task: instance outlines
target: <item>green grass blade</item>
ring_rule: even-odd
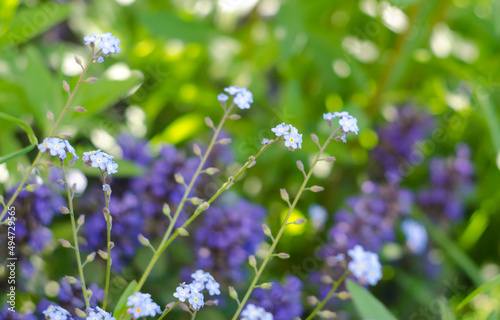
[[[489,290],[498,285],[500,285],[500,275],[498,275],[498,276],[487,282],[486,282],[477,288],[464,298],[458,306],[457,309],[461,309],[466,305],[475,297],[481,293],[482,293]]]
[[[353,302],[358,312],[362,317],[363,319],[380,320],[396,320],[396,318],[388,311],[384,305],[369,292],[360,286],[352,280],[347,280],[347,286],[348,290],[352,297]]]

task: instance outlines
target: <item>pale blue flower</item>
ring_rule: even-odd
[[[66,153],[71,153],[75,159],[80,159],[76,154],[75,150],[68,141],[58,138],[53,137],[51,138],[45,138],[42,143],[38,145],[40,152],[46,152],[53,156],[58,156],[62,160],[67,157]]]
[[[201,281],[193,281],[189,286],[193,292],[194,291],[200,292],[205,289],[205,283]]]
[[[192,308],[196,310],[204,306],[204,296],[200,293],[196,291],[191,290],[191,295],[188,301],[191,305]]]
[[[98,64],[99,63],[103,63],[104,62],[104,58],[101,56],[100,55],[97,59]]]
[[[354,249],[348,250],[348,254],[353,260],[348,264],[348,268],[358,280],[363,283],[367,283],[371,285],[375,285],[382,277],[382,267],[379,261],[378,255],[372,252],[366,251],[360,246],[356,245]]]
[[[45,309],[42,313],[43,313],[45,317],[51,320],[66,320],[73,319],[68,311],[64,309],[59,306],[50,305],[49,307]]]
[[[269,313],[265,311],[265,309],[256,306],[252,304],[248,304],[241,314],[242,316],[241,320],[272,320],[273,318],[272,314]]]
[[[103,191],[107,191],[111,189],[110,188],[109,184],[104,184],[103,187]]]
[[[109,313],[98,307],[96,307],[96,310],[89,308],[87,310],[88,316],[84,319],[89,320],[116,320],[116,318],[114,317]]]
[[[221,293],[219,287],[220,289],[220,285],[217,281],[213,280],[209,280],[206,285],[206,289],[209,291],[209,295],[213,296],[214,295],[220,295]]]
[[[117,164],[113,161],[109,159],[106,165],[106,169],[108,174],[112,174],[117,173],[118,164]]]
[[[290,129],[291,125],[286,125],[284,122],[278,125],[274,128],[271,129],[271,131],[273,131],[277,137],[279,137],[285,134],[287,134]]]
[[[228,100],[229,98],[228,96],[222,93],[221,93],[217,96],[217,100],[220,102],[224,102]]]
[[[323,116],[324,120],[330,120],[330,121],[334,119],[335,119],[336,116],[333,114],[329,112],[328,113],[324,113]]]
[[[425,252],[427,246],[428,240],[428,235],[425,227],[421,224],[411,219],[405,219],[401,224],[401,229],[406,238],[406,244],[410,251],[414,253],[419,255]]]
[[[340,120],[339,119],[339,124],[342,128],[342,130],[346,133],[350,132],[354,132],[357,136],[359,129],[357,125],[357,120],[356,118],[349,115],[346,116],[342,116]]]
[[[106,170],[106,166],[109,159],[104,152],[100,152],[90,156],[90,160],[92,161],[92,167],[98,168],[102,170]]]
[[[85,45],[90,45],[88,44],[93,43],[97,41],[102,35],[100,34],[93,33],[89,36],[84,36]]]
[[[298,134],[296,131],[292,130],[291,131],[289,134],[285,134],[284,139],[285,137],[285,146],[294,149],[301,148],[302,138],[302,134]]]
[[[271,141],[269,139],[265,138],[262,140],[262,144],[265,145],[266,145]]]
[[[196,281],[203,282],[203,283],[214,279],[212,275],[210,273],[206,272],[203,270],[200,269],[190,275]]]
[[[236,95],[233,100],[234,104],[235,104],[241,109],[248,109],[250,108],[250,104],[254,102],[253,100],[253,96],[251,92],[245,88],[241,88],[239,92]]]
[[[145,294],[138,292],[133,295],[128,297],[127,304],[131,308],[127,309],[127,313],[134,319],[138,319],[143,317],[154,316],[157,314],[161,313],[161,309],[151,298],[151,294]]]
[[[177,298],[182,302],[183,302],[191,296],[190,292],[190,288],[187,286],[181,285],[176,288],[176,292],[172,295]]]
[[[241,88],[237,86],[229,86],[231,87],[224,88],[224,92],[225,91],[228,93],[233,96],[236,95],[239,91],[240,93]]]

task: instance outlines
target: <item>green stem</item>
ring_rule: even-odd
[[[31,166],[22,179],[21,182],[3,210],[0,216],[0,224],[4,224],[3,219],[7,212],[7,209],[13,204],[19,193],[23,188],[29,176],[34,168],[38,163],[43,153],[39,152],[36,157]],[[83,81],[82,80],[91,64],[93,62],[93,58],[91,58],[82,72],[75,87],[67,100],[66,104],[57,120],[51,130],[48,136],[51,137],[54,133],[57,127],[67,111],[80,85]]]
[[[107,256],[106,269],[105,290],[105,294],[103,302],[103,309],[106,310],[107,303],[109,294],[110,279],[111,275],[111,265],[112,261],[111,256],[111,230],[112,226],[111,219],[111,214],[109,210],[109,197],[107,191],[103,191],[104,193],[106,209],[107,209],[106,217],[107,229]],[[101,174],[103,185],[106,184],[104,173],[101,170]]]
[[[275,143],[283,139],[277,139],[271,143],[266,145],[253,157],[253,161],[251,160],[247,161],[239,170],[233,177],[233,181],[237,180],[252,164],[265,150]],[[198,207],[194,213],[180,228],[186,229],[204,210],[202,208]],[[218,190],[207,202],[209,204],[213,203],[225,190],[229,188],[230,183],[224,183]],[[173,234],[168,240],[163,247],[159,248],[160,253],[167,249],[170,244],[179,236],[179,232],[176,230]]]
[[[295,198],[288,211],[286,216],[276,237],[266,255],[260,267],[251,284],[232,319],[236,320],[244,307],[247,300],[248,300],[270,259],[273,255],[275,249],[287,225],[289,219],[303,192],[306,188],[308,182],[317,163],[320,159],[324,151],[338,130],[334,131],[332,129],[332,132],[318,153]]]
[[[192,315],[192,316],[191,320],[194,320],[196,316],[197,312],[197,310],[195,310]]]
[[[312,320],[318,311],[319,312],[328,301],[329,299],[335,295],[335,292],[340,285],[350,273],[347,271],[333,284],[332,288],[328,294],[317,306],[313,311],[306,319],[307,320]]]
[[[68,202],[72,227],[73,236],[74,244],[74,248],[79,272],[83,295],[85,302],[86,307],[88,308],[90,307],[84,275],[82,262],[81,261],[78,239],[77,234],[77,230],[74,216],[73,205],[73,199],[68,182],[65,172],[64,167],[62,162],[60,162],[63,178],[66,187]]]
[[[209,145],[205,153],[202,158],[198,167],[188,186],[187,185],[183,196],[176,210],[173,218],[170,222],[169,226],[158,248],[163,248],[170,237],[172,233],[173,229],[186,202],[194,186],[194,184],[198,177],[201,173],[204,166],[213,148],[216,144],[218,136],[223,126],[234,106],[232,103],[231,106],[225,110],[223,117],[216,129]],[[152,269],[161,255],[164,250],[157,250],[150,261],[143,274],[135,290],[136,293],[141,289],[149,275]]]
[[[181,301],[177,301],[171,308],[167,309],[164,310],[164,311],[158,320],[162,320],[166,315],[178,305],[182,302]]]

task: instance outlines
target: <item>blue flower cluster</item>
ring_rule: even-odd
[[[51,320],[66,320],[73,319],[70,313],[66,310],[58,306],[50,305],[43,313],[46,319]]]
[[[325,113],[323,114],[323,118],[328,121],[330,125],[332,121],[332,120],[336,118],[339,118],[339,125],[341,126],[342,130],[343,133],[341,138],[344,143],[346,142],[346,136],[349,132],[353,132],[357,135],[359,131],[359,129],[357,123],[358,120],[347,112],[343,111],[344,112]]]
[[[134,319],[138,319],[144,317],[152,317],[156,315],[162,313],[161,309],[158,304],[157,304],[151,299],[151,295],[146,293],[136,292],[135,294],[128,297],[126,306],[128,306],[127,313]]]
[[[101,172],[105,172],[108,174],[112,174],[117,173],[118,164],[117,164],[112,160],[114,157],[98,149],[93,151],[85,152],[82,158],[82,160],[87,168],[93,168],[91,167],[97,168],[101,170]]]
[[[424,225],[421,224],[410,218],[404,220],[401,224],[401,230],[405,236],[406,240],[406,245],[411,252],[415,254],[420,255],[424,253],[427,247],[428,241],[428,235]]]
[[[89,307],[86,311],[87,315],[86,320],[116,320],[116,318],[114,317],[109,313],[98,307],[94,308],[96,309],[90,308]]]
[[[45,138],[42,143],[37,146],[40,152],[49,154],[52,156],[58,156],[59,160],[63,160],[67,157],[67,153],[72,154],[74,159],[80,159],[76,154],[75,150],[68,141],[63,139],[53,137],[51,138]]]
[[[193,282],[189,284],[182,283],[176,288],[176,292],[172,295],[178,299],[182,302],[188,301],[190,305],[193,310],[197,310],[204,306],[205,304],[203,293],[206,289],[210,296],[216,295],[220,295],[220,285],[214,278],[211,274],[200,269],[191,275]]]
[[[82,292],[82,287],[78,276],[77,279],[78,281],[70,285],[64,278],[59,281],[60,288],[58,294],[59,304],[68,310],[74,310],[75,306],[76,308],[85,309],[85,303],[84,298]],[[87,289],[92,291],[92,296],[90,297],[89,304],[93,307],[98,305],[98,303],[103,301],[104,297],[104,290],[95,283],[91,283],[90,285],[87,285]]]
[[[121,52],[121,48],[119,47],[120,39],[113,36],[110,32],[103,34],[92,33],[90,36],[86,36],[82,39],[84,39],[86,45],[90,45],[93,48],[98,41],[98,46],[101,50],[93,57],[98,61],[96,62],[102,63],[104,60],[103,56],[106,57],[110,56],[112,54],[117,54]],[[100,52],[104,55],[97,56]]]
[[[275,320],[287,320],[302,316],[304,309],[302,303],[302,294],[303,284],[296,276],[288,276],[286,279],[284,284],[277,282],[273,282],[270,289],[263,289],[259,288],[255,289],[252,295],[252,303],[257,306],[260,306],[271,314]]]
[[[265,311],[264,308],[258,307],[252,304],[247,304],[244,310],[242,311],[241,316],[242,316],[241,320],[273,320],[273,318],[272,314]]]
[[[241,88],[237,86],[231,86],[224,89],[224,91],[231,95],[233,98],[233,103],[239,107],[237,108],[244,109],[249,109],[252,102],[254,102],[252,93],[246,88]],[[223,94],[219,94],[217,99],[221,102],[224,102],[228,100],[227,96]]]
[[[285,146],[289,148],[292,151],[296,149],[301,149],[302,143],[302,134],[299,134],[298,129],[290,124],[285,124],[284,122],[271,129],[271,131],[275,133],[276,137],[283,137],[285,141]],[[265,144],[272,142],[272,140],[264,139],[262,143]]]
[[[197,255],[196,266],[205,269],[210,269],[222,279],[229,279],[235,281],[240,281],[245,279],[248,271],[245,266],[249,255],[254,254],[257,246],[264,238],[262,227],[263,218],[267,215],[264,208],[258,205],[253,204],[245,200],[241,199],[232,204],[212,206],[204,213],[199,228],[194,232],[195,248]]]
[[[470,159],[470,150],[468,146],[464,144],[459,144],[456,148],[456,156],[447,159],[437,158],[432,159],[430,165],[430,179],[431,185],[427,188],[420,191],[417,197],[417,203],[426,214],[437,223],[445,224],[449,221],[455,221],[460,220],[463,216],[464,211],[463,196],[469,194],[473,186],[474,168]]]
[[[358,280],[362,283],[367,283],[373,286],[382,278],[382,267],[379,261],[378,255],[374,253],[369,251],[365,251],[361,246],[357,245],[353,248],[355,249],[348,250],[348,255],[353,259],[348,263],[348,268]]]

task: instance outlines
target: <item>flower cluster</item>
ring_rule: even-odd
[[[334,118],[339,118],[339,125],[341,126],[342,130],[343,133],[341,138],[344,143],[346,142],[346,136],[349,132],[353,132],[357,135],[359,131],[359,129],[357,123],[357,118],[353,117],[354,116],[349,115],[349,113],[345,111],[342,112],[326,113],[323,114],[323,119],[328,120],[330,125]]]
[[[100,52],[106,57],[110,56],[112,54],[116,54],[120,53],[121,49],[119,46],[120,42],[120,39],[113,36],[110,32],[103,34],[99,34],[93,33],[89,36],[85,36],[84,39],[86,45],[90,45],[94,47],[96,42],[99,41],[98,46],[100,48]],[[104,60],[103,56],[99,56],[95,55],[93,59],[97,59],[97,62],[102,63]]]
[[[211,274],[202,270],[198,270],[190,275],[194,279],[192,283],[186,285],[185,283],[180,284],[176,289],[176,291],[173,295],[174,297],[180,299],[178,300],[184,303],[187,299],[193,310],[197,310],[205,305],[204,298],[202,291],[207,290],[210,296],[216,295],[220,295],[220,285],[214,278]]]
[[[248,304],[241,314],[242,317],[241,320],[273,320],[273,315],[265,311],[263,307],[258,307],[252,304]]]
[[[271,129],[275,134],[277,138],[282,136],[285,140],[285,146],[289,148],[292,151],[298,148],[300,149],[302,145],[302,134],[298,134],[298,129],[290,124],[285,124],[284,122]],[[272,142],[272,140],[264,139],[261,143],[266,144]]]
[[[288,276],[283,284],[276,282],[272,282],[272,285],[270,289],[257,288],[253,293],[251,302],[255,305],[263,308],[271,314],[273,315],[274,320],[287,320],[302,316],[304,309],[302,302],[302,294],[303,284],[301,280],[294,276]]]
[[[262,227],[263,220],[266,215],[266,210],[261,206],[251,203],[246,200],[237,198],[230,203],[227,196],[220,200],[228,201],[223,205],[212,206],[205,212],[199,228],[195,232],[194,236],[195,242],[195,251],[197,256],[196,265],[197,267],[211,270],[219,277],[235,281],[243,281],[248,273],[246,263],[249,255],[255,254],[256,247],[264,238]]]
[[[67,140],[62,139],[54,137],[51,138],[45,138],[42,143],[38,145],[38,149],[43,153],[47,153],[53,156],[58,156],[60,160],[64,160],[67,156],[67,153],[71,153],[74,159],[80,159],[76,154],[75,150],[70,144]]]
[[[88,151],[90,152],[84,152],[82,159],[85,164],[86,168],[92,168],[90,167],[99,168],[102,172],[106,172],[108,174],[112,174],[117,173],[118,164],[117,164],[112,160],[114,157],[98,149],[99,150]]]
[[[245,88],[241,88],[237,86],[231,86],[224,89],[224,91],[233,96],[233,103],[241,109],[249,109],[252,102],[253,104],[253,95],[249,90]],[[226,95],[221,93],[217,97],[219,101],[224,103],[229,99]]]
[[[81,309],[85,309],[85,303],[84,298],[82,292],[82,288],[79,276],[75,278],[78,280],[74,284],[69,284],[64,278],[59,281],[60,289],[57,296],[59,301],[60,305],[68,310],[72,310],[76,307]],[[87,285],[87,289],[91,291],[92,293],[89,300],[89,305],[94,306],[103,301],[105,293],[103,289],[99,287],[96,283],[92,283],[89,285]]]
[[[369,251],[365,251],[361,246],[358,245],[353,248],[355,249],[348,250],[348,255],[353,259],[348,263],[348,268],[359,281],[363,283],[367,283],[373,286],[382,278],[382,267],[379,261],[378,255],[374,253]]]
[[[418,255],[423,254],[427,248],[428,240],[428,235],[425,227],[421,224],[411,219],[405,219],[401,224],[401,230],[406,238],[406,244],[409,250],[414,253]]]
[[[86,311],[87,315],[86,320],[116,320],[116,318],[114,317],[109,313],[98,307],[94,308],[96,309],[90,308],[89,307]]]
[[[431,186],[419,192],[417,198],[417,202],[421,209],[436,222],[445,223],[449,221],[456,221],[462,218],[464,210],[463,199],[463,195],[470,194],[470,190],[473,186],[473,182],[474,168],[470,159],[470,150],[468,146],[464,144],[459,144],[456,148],[456,156],[445,159],[439,158],[432,159],[430,165],[430,176]]]
[[[50,305],[43,313],[46,319],[51,320],[66,320],[73,319],[68,311],[58,306]]]
[[[157,304],[151,299],[151,295],[137,292],[133,295],[129,296],[126,305],[131,308],[127,309],[128,314],[134,319],[138,319],[142,317],[152,317],[162,312],[158,304]]]

